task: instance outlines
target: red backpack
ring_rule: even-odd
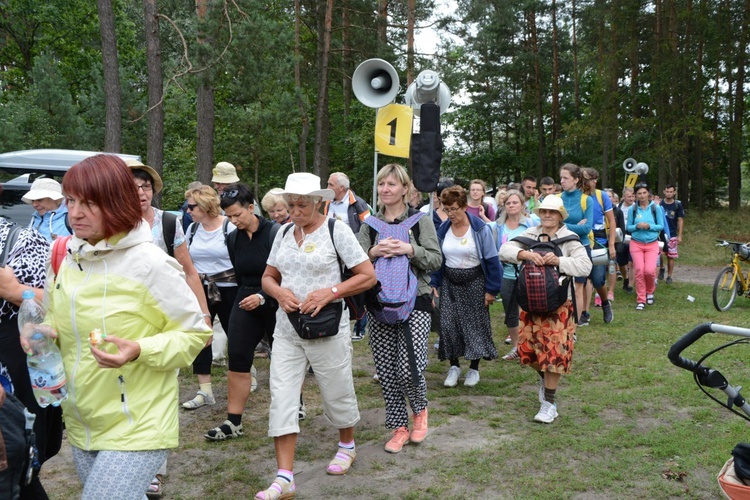
[[[560,273],[556,266],[538,266],[532,261],[526,260],[521,264],[515,286],[515,291],[518,303],[521,309],[530,313],[542,315],[554,312],[568,300],[568,291],[573,289],[573,279]],[[580,241],[576,234],[553,240],[542,241],[520,236],[512,239],[526,246],[528,250],[543,255],[551,251],[558,256],[563,255],[559,246],[568,241]]]

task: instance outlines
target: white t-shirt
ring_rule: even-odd
[[[367,256],[359,244],[355,235],[348,227],[337,221],[334,227],[335,249],[329,233],[327,219],[320,227],[310,234],[305,235],[301,246],[296,245],[294,228],[288,225],[281,227],[275,239],[267,263],[278,270],[282,279],[282,286],[292,291],[299,301],[303,301],[309,293],[322,288],[329,288],[341,283],[341,274],[336,251],[346,266],[351,269],[367,260]],[[278,308],[275,336],[279,334],[298,338],[285,312]],[[348,313],[344,311],[339,329],[348,331],[349,319]]]
[[[192,226],[195,233],[188,248],[191,258],[198,273],[210,275],[215,274],[232,269],[232,265],[226,245],[225,237],[223,229],[223,224],[213,231],[206,231],[202,224],[194,223]],[[217,286],[236,286],[236,283],[225,283],[217,282]],[[227,234],[236,228],[235,226],[230,222],[227,226]],[[189,243],[190,239],[189,234],[186,237]]]
[[[455,236],[451,228],[448,230],[444,239],[442,249],[446,263],[446,267],[457,269],[469,269],[480,265],[479,258],[471,227],[468,227],[464,235],[460,236]]]
[[[163,222],[162,224],[164,211],[153,207],[154,215],[152,230],[153,242],[164,251],[167,252],[167,246],[164,241]],[[182,225],[182,221],[180,216],[177,217],[173,248],[176,249],[186,241]]]

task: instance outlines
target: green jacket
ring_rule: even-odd
[[[145,222],[129,233],[115,236],[94,246],[73,236],[68,243],[68,253],[54,280],[48,279],[46,288],[49,311],[46,320],[57,332],[68,384],[69,398],[62,403],[69,442],[80,449],[131,451],[173,448],[178,446],[178,383],[176,369],[190,365],[212,334],[203,318],[196,298],[187,285],[179,264],[152,243],[151,231]],[[89,348],[89,332],[98,328],[104,333],[139,342],[141,349],[140,357],[118,369],[99,368]],[[104,343],[106,351],[116,353],[115,345]],[[48,262],[48,276],[55,275]]]

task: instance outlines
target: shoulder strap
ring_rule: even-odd
[[[191,246],[195,235],[195,227],[196,223],[195,222],[191,222],[186,231],[186,235],[188,239],[188,246]]]
[[[177,216],[164,210],[162,217],[162,230],[165,243],[169,256],[174,257],[174,241],[176,229]]]
[[[234,268],[235,266],[235,248],[239,229],[235,229],[227,234],[225,238],[225,241],[230,260]]]
[[[344,264],[341,259],[335,243],[334,234],[334,229],[336,220],[332,218],[328,218],[328,225],[329,233],[334,250],[336,254],[342,281],[344,281],[344,277],[343,270]]]
[[[269,242],[271,246],[272,246],[276,236],[281,226],[278,223],[274,222],[271,224],[273,224],[270,230],[269,238]]]
[[[54,274],[57,275],[62,263],[65,258],[67,251],[67,246],[68,242],[71,238],[71,236],[65,236],[63,237],[58,237],[54,242],[52,246],[51,255],[51,263]]]
[[[19,234],[22,228],[16,224],[12,224],[10,228],[3,247],[2,253],[0,253],[0,267],[4,267],[7,263],[9,254],[11,253],[12,249],[16,242]]]
[[[69,223],[69,216],[67,210],[64,215],[64,223],[67,230],[69,234],[73,235],[73,231],[72,228]]]
[[[588,205],[588,195],[584,193],[582,193],[581,198],[581,206],[584,213],[584,216]]]
[[[224,236],[225,241],[225,245],[227,244],[228,240],[228,230],[229,218],[225,217],[222,224],[222,229]]]
[[[292,229],[294,226],[294,224],[290,222],[284,230],[282,234],[282,237],[285,237],[291,228]]]

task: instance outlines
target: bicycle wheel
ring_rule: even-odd
[[[721,312],[727,311],[733,304],[737,295],[737,288],[738,282],[734,267],[728,266],[720,272],[715,281],[713,289],[713,302],[716,309]]]

